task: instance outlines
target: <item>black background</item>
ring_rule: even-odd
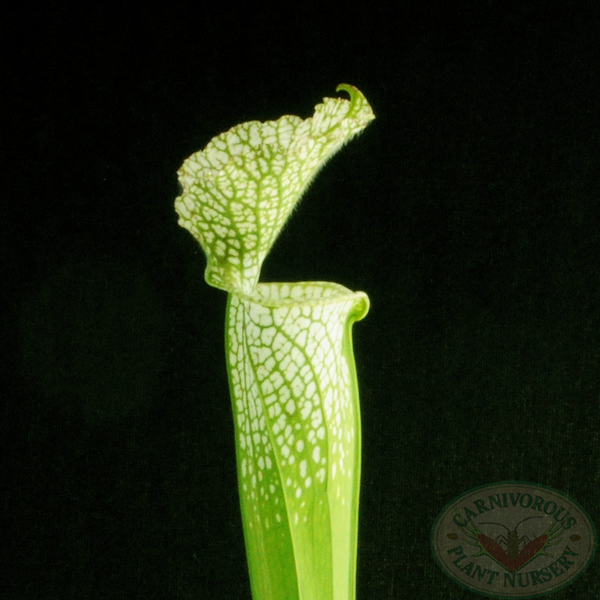
[[[574,496],[600,524],[599,399],[600,335],[599,276],[600,106],[598,13],[584,3],[520,2],[515,9],[495,0],[424,2],[278,5],[176,2],[140,9],[85,3],[13,4],[1,19],[1,262],[3,343],[1,436],[3,441],[1,579],[2,599],[250,599],[236,485],[233,433],[222,341],[225,295],[203,283],[204,254],[188,233],[178,227],[172,204],[178,192],[176,171],[187,156],[236,123],[295,114],[305,117],[342,82],[356,85],[372,104],[378,119],[326,166],[302,201],[264,265],[263,281],[330,280],[370,294],[372,311],[354,332],[362,401],[364,450],[358,585],[358,599],[476,599],[445,576],[430,557],[429,534],[436,516],[449,500],[470,488],[500,480],[521,480],[547,485]],[[586,574],[553,598],[585,600],[600,596],[597,558]]]

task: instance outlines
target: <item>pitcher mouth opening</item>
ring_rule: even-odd
[[[243,300],[271,308],[300,306],[304,307],[321,306],[352,300],[354,305],[350,312],[355,320],[359,320],[365,317],[369,310],[370,305],[368,297],[364,292],[355,292],[342,285],[331,282],[314,281],[309,282],[293,282],[259,283],[251,294],[235,292],[237,296]]]

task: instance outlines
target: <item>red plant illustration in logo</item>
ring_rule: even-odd
[[[555,522],[542,534],[532,540],[525,536],[519,537],[518,528],[524,521],[535,518],[542,518],[536,516],[525,519],[516,525],[512,531],[507,526],[500,523],[484,522],[478,524],[482,525],[488,524],[501,526],[507,530],[507,536],[501,535],[494,539],[484,534],[473,524],[465,527],[468,536],[472,541],[465,538],[465,542],[480,547],[480,552],[472,556],[488,555],[495,561],[511,572],[515,572],[519,570],[538,556],[553,556],[545,551],[549,547],[558,544],[560,540],[553,541],[562,533],[560,524]]]

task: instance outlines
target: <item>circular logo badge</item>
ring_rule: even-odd
[[[596,536],[594,525],[584,509],[573,499],[554,489],[526,482],[500,482],[470,490],[455,499],[442,510],[433,527],[431,540],[434,557],[444,572],[461,586],[486,596],[502,598],[531,598],[551,593],[571,583],[584,572],[595,554]]]

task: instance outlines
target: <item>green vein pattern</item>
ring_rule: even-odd
[[[294,207],[314,177],[327,160],[374,118],[371,108],[362,94],[354,87],[343,84],[336,89],[348,91],[351,101],[338,98],[325,98],[323,104],[316,106],[314,117],[304,120],[294,116],[283,116],[279,120],[262,123],[254,121],[238,125],[213,139],[204,150],[189,157],[178,172],[183,192],[176,200],[176,209],[180,216],[179,223],[191,232],[201,244],[207,256],[206,280],[209,285],[229,291],[234,289],[250,293],[257,284],[262,263]]]

